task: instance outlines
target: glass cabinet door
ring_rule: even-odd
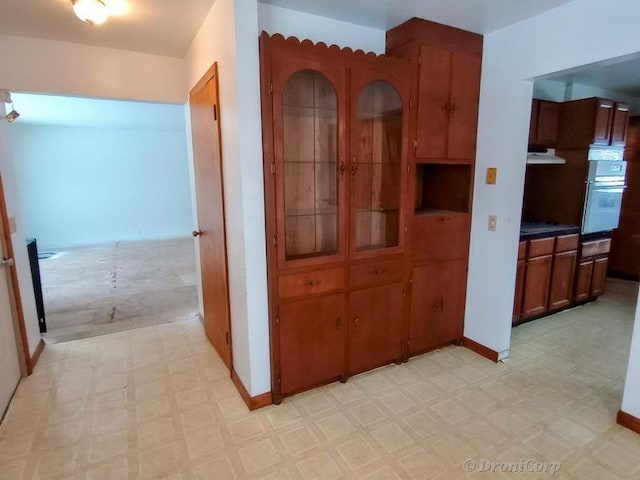
[[[393,86],[385,81],[375,81],[367,85],[361,92],[357,100],[357,109],[353,127],[354,149],[351,167],[352,181],[352,200],[355,204],[354,232],[355,252],[361,252],[400,246],[400,215],[402,172],[402,137],[403,117],[401,97]]]
[[[338,254],[339,249],[339,223],[338,132],[338,101],[336,92],[330,81],[318,71],[304,70],[295,73],[289,77],[282,91],[282,144],[284,187],[284,252],[286,261],[325,256]]]

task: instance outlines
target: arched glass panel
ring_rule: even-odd
[[[337,170],[338,148],[338,105],[336,91],[326,77],[316,71],[306,70],[293,74],[286,83],[282,96],[283,126],[285,245],[286,260],[290,260],[334,254],[338,252],[338,181]]]
[[[355,223],[355,239],[357,252],[399,246],[401,186],[401,160],[403,115],[401,98],[393,86],[383,81],[376,81],[368,85],[361,93],[358,102],[356,129],[357,147],[356,151],[357,167],[355,178]]]

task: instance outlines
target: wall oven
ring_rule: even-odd
[[[623,195],[625,188],[626,161],[600,160],[590,160],[582,228],[583,234],[609,231],[618,227]]]

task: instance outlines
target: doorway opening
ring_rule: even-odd
[[[14,162],[18,195],[22,209],[24,231],[28,238],[38,315],[44,339],[50,344],[151,325],[189,319],[199,315],[194,243],[191,234],[193,222],[192,200],[184,109],[181,105],[15,93],[12,98],[22,114],[7,132]]]

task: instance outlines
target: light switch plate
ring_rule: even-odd
[[[489,167],[488,169],[487,167],[486,178],[486,184],[493,185],[497,184],[497,168],[495,167]]]
[[[497,216],[493,215],[490,215],[489,217],[488,226],[488,230],[491,231],[495,232],[497,229]]]

